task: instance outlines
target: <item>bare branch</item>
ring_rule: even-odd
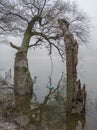
[[[27,19],[16,13],[10,12],[9,13],[5,15],[9,16],[7,15],[12,15],[16,16],[25,21],[28,23],[29,22],[28,19]]]
[[[39,42],[43,40],[40,38],[33,44],[31,46],[30,44],[28,48],[34,47],[35,45],[35,47],[41,45]]]
[[[14,29],[6,29],[1,26],[0,25],[0,29],[5,32],[8,32],[9,30],[9,32],[13,30]]]
[[[32,36],[36,36],[34,35],[39,36],[40,36],[44,38],[49,44],[50,50],[49,54],[53,53],[52,52],[52,46],[56,48],[58,50],[59,54],[64,62],[64,57],[62,53],[61,54],[61,50],[63,52],[59,47],[60,46],[54,45],[56,44],[51,41],[52,40],[56,40],[61,37],[61,35],[51,36],[48,37],[48,36],[42,33],[38,32],[32,32]]]
[[[20,47],[19,47],[15,45],[11,42],[10,41],[10,45],[11,47],[17,49],[18,51]]]
[[[42,8],[40,12],[40,16],[46,4],[46,0],[44,0],[44,3]]]

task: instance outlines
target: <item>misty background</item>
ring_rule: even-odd
[[[95,90],[97,86],[97,44],[97,21],[97,1],[95,0],[75,0],[77,3],[80,9],[84,11],[89,17],[91,21],[91,31],[88,44],[86,45],[79,45],[79,53],[78,72],[78,77],[81,79],[82,83],[86,83],[88,94],[94,99],[96,96],[97,98],[97,91],[95,91]],[[37,76],[37,81],[35,85],[35,91],[41,96],[46,95],[47,91],[47,90],[46,86],[49,79],[48,79],[50,75],[51,71],[51,62],[49,54],[48,56],[48,51],[44,48],[40,49],[36,48],[38,49],[29,49],[29,55],[28,53],[29,62],[29,66],[32,78],[34,78],[34,76]],[[16,52],[17,51],[12,48],[11,48],[9,44],[3,44],[3,42],[1,42],[0,49],[0,73],[3,77],[4,76],[6,71],[8,71],[11,67],[12,71],[12,75],[14,74],[13,70],[14,66],[14,60]],[[52,80],[53,86],[56,86],[60,77],[61,77],[62,72],[66,73],[65,63],[63,63],[60,57],[56,51],[55,50],[52,57],[53,61],[53,67]],[[21,42],[22,38],[12,37],[7,37],[7,40],[19,45]],[[43,89],[45,90],[45,94],[44,95]]]

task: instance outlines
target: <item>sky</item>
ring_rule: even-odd
[[[87,52],[89,56],[93,56],[97,57],[97,0],[74,0],[75,1],[76,1],[80,9],[81,9],[85,12],[86,12],[89,17],[91,22],[91,28],[92,26],[91,31],[90,35],[91,33],[91,37],[89,39],[89,44],[87,49],[86,50],[88,49],[88,52]],[[72,1],[74,1],[72,0],[70,0]]]
[[[97,12],[96,14],[97,8],[97,0],[75,0],[83,10],[87,12],[88,14],[89,15],[93,18],[97,20]]]
[[[78,5],[80,9],[81,9],[88,14],[94,24],[97,26],[95,22],[96,21],[97,23],[97,12],[96,14],[97,10],[97,0],[70,0],[71,2],[75,1]],[[69,0],[67,0],[67,1],[68,1]]]
[[[91,28],[92,26],[91,33],[90,32],[91,36],[89,39],[88,47],[80,47],[81,49],[81,53],[82,51],[81,55],[83,58],[83,56],[85,57],[81,60],[79,60],[79,74],[80,76],[78,77],[81,77],[81,80],[86,83],[88,88],[87,87],[88,91],[90,88],[90,93],[93,94],[97,92],[95,90],[97,86],[97,0],[73,0],[76,1],[78,4],[79,8],[80,8],[85,12],[86,12],[89,17],[91,21]]]

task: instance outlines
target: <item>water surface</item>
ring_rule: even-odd
[[[52,101],[50,102],[49,106],[42,106],[37,103],[33,105],[33,102],[31,105],[32,97],[30,94],[28,97],[19,97],[19,98],[15,96],[12,103],[16,106],[12,108],[11,117],[9,116],[7,112],[6,115],[12,119],[15,117],[15,123],[28,130],[32,129],[32,125],[35,130],[37,125],[37,129],[54,130],[78,130],[79,125],[81,122],[82,128],[82,129],[87,130],[92,130],[97,129],[97,122],[96,124],[97,118],[97,93],[96,89],[97,73],[97,61],[95,56],[87,56],[79,62],[78,71],[78,75],[82,82],[82,83],[86,83],[87,89],[87,98],[86,113],[85,117],[82,118],[78,117],[71,118],[67,120],[66,121],[65,112],[65,105],[64,101],[60,102],[60,100]],[[34,86],[34,91],[37,97],[38,102],[41,103],[44,101],[45,97],[49,92],[49,90],[47,87],[47,85],[49,81],[49,77],[52,76],[52,82],[53,87],[56,88],[59,80],[62,74],[63,71],[65,75],[65,63],[62,63],[60,58],[57,56],[52,57],[53,59],[53,68],[52,75],[51,74],[51,68],[52,66],[50,58],[47,54],[45,50],[43,49],[44,50],[40,50],[36,51],[30,50],[28,55],[29,61],[29,67],[31,74],[31,75],[33,79],[35,75],[37,78],[36,82]],[[3,77],[4,76],[6,71],[8,71],[11,67],[12,71],[12,75],[14,75],[13,67],[14,65],[14,60],[16,51],[11,48],[10,47],[5,45],[1,45],[0,48],[0,73]],[[18,120],[20,120],[24,122],[29,122],[26,127],[25,125],[24,127],[24,123],[19,124]],[[39,109],[36,108],[34,112],[33,109],[35,107],[37,108],[37,105],[39,105]]]

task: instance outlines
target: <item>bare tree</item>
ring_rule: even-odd
[[[32,89],[33,81],[32,81],[28,67],[28,62],[27,57],[28,49],[31,47],[35,47],[43,45],[49,50],[49,54],[51,54],[53,50],[51,49],[56,48],[63,60],[64,56],[64,47],[63,34],[60,29],[58,23],[58,18],[66,18],[69,22],[70,26],[69,26],[76,39],[81,42],[86,42],[87,32],[88,30],[87,25],[87,17],[81,13],[78,9],[75,3],[73,3],[56,0],[50,1],[52,0],[13,0],[15,1],[7,0],[0,0],[0,33],[3,35],[15,35],[13,36],[23,35],[23,39],[21,45],[22,46],[17,46],[12,43],[10,43],[11,46],[17,50],[14,66],[14,76],[15,92],[18,94],[24,94],[31,93]]]

